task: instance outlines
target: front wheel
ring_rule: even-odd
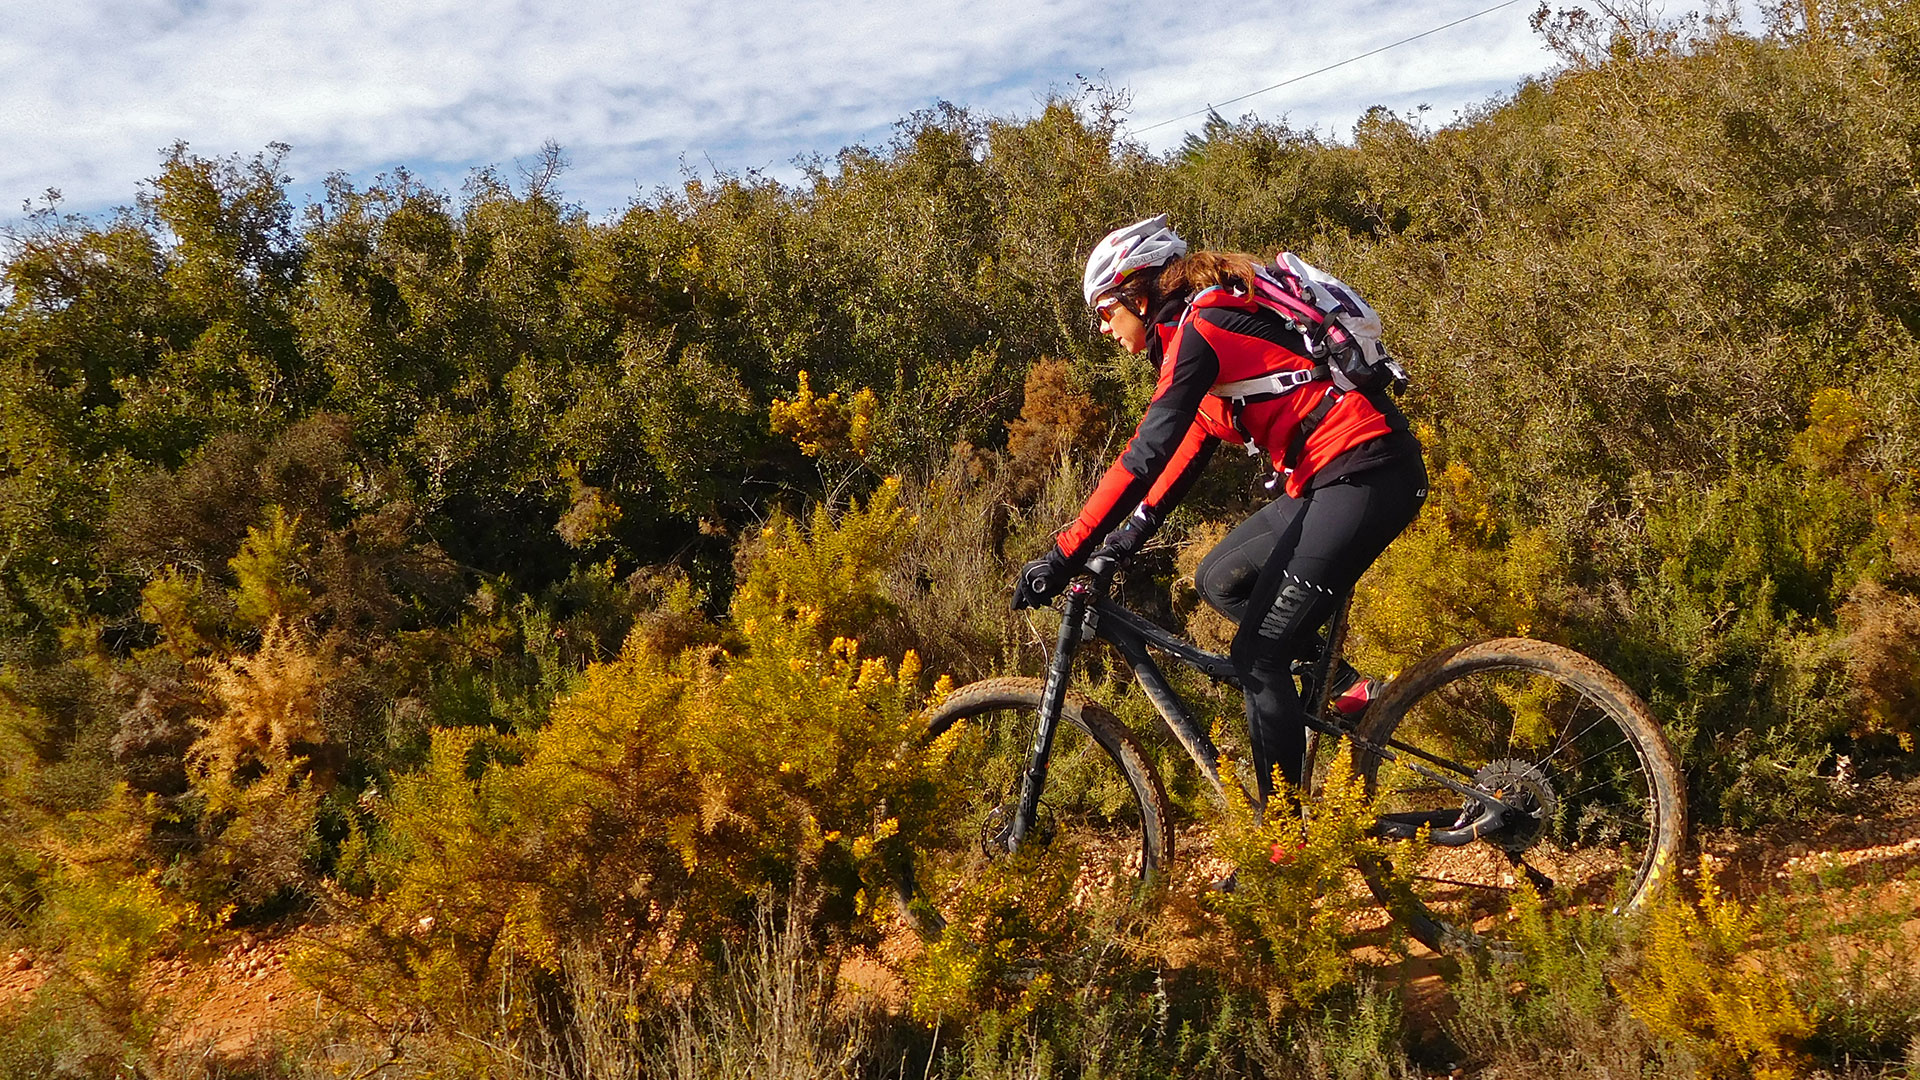
[[[1007,855],[1002,842],[1017,801],[1039,715],[1043,681],[1014,677],[986,680],[960,688],[929,714],[925,740],[945,758],[940,768],[951,778],[952,806],[943,827],[922,841],[911,862],[897,877],[898,898],[910,924],[929,940],[941,934],[961,893],[986,877]],[[1068,693],[1057,729],[1038,821],[1019,849],[1023,860],[1048,862],[1077,880],[1076,892],[1136,887],[1172,858],[1170,807],[1159,776],[1132,731],[1106,709],[1080,695]]]
[[[1355,747],[1356,768],[1370,786],[1380,818],[1442,830],[1470,821],[1464,796],[1408,768],[1409,761],[1491,793],[1520,812],[1480,839],[1458,848],[1429,844],[1397,875],[1378,865],[1364,867],[1371,888],[1420,941],[1437,950],[1513,955],[1518,903],[1527,886],[1551,910],[1603,909],[1622,914],[1642,908],[1668,877],[1686,832],[1685,789],[1675,756],[1649,709],[1624,683],[1587,656],[1547,642],[1507,637],[1454,648],[1431,656],[1395,679],[1361,721],[1357,734],[1370,745],[1393,745],[1400,760],[1389,761]]]

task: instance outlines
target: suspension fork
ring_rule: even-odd
[[[1072,659],[1092,620],[1089,610],[1089,585],[1076,581],[1068,588],[1055,651],[1052,657],[1042,695],[1037,724],[1014,815],[1002,840],[1005,851],[1014,851],[1035,824],[1048,769],[1052,747],[1071,676]]]

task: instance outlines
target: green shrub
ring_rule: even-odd
[[[153,958],[189,946],[211,928],[208,918],[161,883],[161,874],[146,855],[145,844],[157,817],[156,799],[135,797],[121,787],[107,805],[88,814],[70,814],[55,833],[41,836],[43,872],[38,888],[42,898],[27,929],[51,963],[47,980],[33,996],[55,1003],[53,1025],[69,1029],[89,1060],[108,1054],[124,1058],[134,1069],[148,1069],[159,1053],[176,1005],[178,987],[152,980],[147,966]],[[49,1020],[36,1004],[26,1006],[21,1033]]]
[[[1445,1024],[1446,1032],[1470,1061],[1502,1071],[1569,1078],[1602,1075],[1686,1075],[1695,1063],[1685,1053],[1671,1054],[1620,1000],[1615,983],[1635,963],[1631,948],[1635,928],[1600,912],[1569,914],[1547,910],[1524,885],[1513,940],[1520,954],[1509,963],[1478,959],[1460,964],[1447,981],[1458,1010]]]
[[[1801,1045],[1809,1057],[1833,1069],[1852,1061],[1914,1064],[1913,1053],[1920,1044],[1920,989],[1910,976],[1913,950],[1905,929],[1920,899],[1920,882],[1911,875],[1892,882],[1843,870],[1832,855],[1821,855],[1793,877],[1785,894],[1768,898],[1760,935],[1763,946],[1779,939],[1777,966],[1783,973],[1795,1004],[1812,1024]]]

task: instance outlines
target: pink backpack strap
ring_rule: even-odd
[[[1313,305],[1287,289],[1283,283],[1261,274],[1255,276],[1256,293],[1254,298],[1263,305],[1292,320],[1317,329],[1327,322],[1326,315]]]

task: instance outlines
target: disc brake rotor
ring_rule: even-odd
[[[988,810],[981,822],[979,840],[982,851],[991,858],[998,858],[1008,853],[1005,841],[1011,829],[1015,803],[1003,802]],[[1055,823],[1050,807],[1043,801],[1039,805],[1035,819],[1022,843],[1038,843],[1044,846],[1052,841],[1055,831]]]

